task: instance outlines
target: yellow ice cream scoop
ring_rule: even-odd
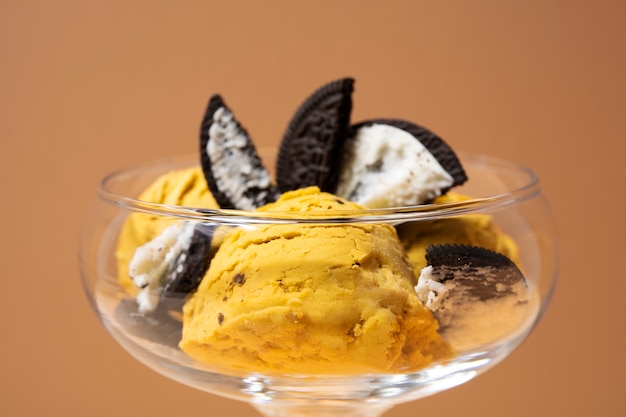
[[[176,205],[191,207],[210,208],[219,208],[209,189],[200,167],[193,167],[169,172],[159,177],[139,195],[138,200],[161,204]],[[129,264],[137,248],[154,239],[173,223],[172,219],[168,220],[155,215],[140,213],[132,213],[125,222],[120,233],[116,256],[118,263],[118,274],[119,280],[128,290],[136,290],[135,286],[129,275]]]
[[[413,264],[415,275],[419,276],[421,269],[426,266],[426,250],[429,245],[448,244],[458,244],[482,247],[506,256],[519,266],[520,262],[519,251],[515,242],[498,227],[491,216],[486,214],[471,214],[429,221],[419,221],[402,224],[397,227],[399,237],[410,260]],[[434,203],[449,203],[469,200],[469,197],[457,193],[449,192],[446,195],[436,198]]]
[[[300,224],[259,225],[235,229],[222,243],[200,285],[184,306],[183,333],[180,347],[191,357],[217,368],[247,371],[318,374],[389,372],[420,368],[451,354],[449,346],[441,340],[431,313],[420,302],[415,291],[416,279],[393,226],[377,224]],[[360,210],[360,206],[312,187],[286,193],[276,202],[260,209],[265,212],[282,211],[299,212],[303,216],[321,211]]]

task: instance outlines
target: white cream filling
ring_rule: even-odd
[[[137,248],[129,264],[129,274],[135,285],[141,289],[136,299],[140,312],[145,313],[153,311],[157,307],[162,290],[165,284],[163,277],[169,266],[184,251],[189,247],[194,230],[194,223],[177,223],[167,228],[153,240]]]
[[[336,194],[370,208],[378,208],[416,205],[432,199],[440,195],[440,190],[451,187],[454,181],[452,176],[446,171],[432,154],[415,137],[403,130],[386,124],[375,124],[359,129],[357,135],[345,144],[345,158]]]
[[[433,270],[432,266],[426,266],[421,271],[417,286],[415,288],[421,302],[431,311],[437,311],[442,305],[444,299],[446,298],[448,290],[439,280],[441,278],[436,278],[433,274]]]
[[[269,173],[265,170],[254,169],[254,165],[249,151],[248,140],[238,127],[232,113],[222,106],[213,115],[213,122],[209,130],[210,139],[207,144],[206,151],[211,161],[215,179],[219,189],[227,195],[231,201],[236,202],[239,208],[245,210],[253,210],[257,207],[255,201],[244,194],[248,189],[257,187],[262,190],[268,188],[271,184]],[[259,192],[258,197],[262,201],[265,197],[264,192]]]

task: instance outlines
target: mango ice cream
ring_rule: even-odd
[[[198,289],[184,306],[183,334],[180,346],[187,354],[201,362],[234,369],[290,373],[351,373],[399,371],[417,369],[451,355],[451,348],[440,338],[433,315],[420,302],[415,291],[416,278],[394,228],[388,225],[370,224],[325,225],[321,224],[273,224],[236,229],[223,241]],[[301,216],[321,211],[342,210],[360,210],[360,206],[311,187],[286,193],[275,203],[262,207],[259,211],[296,212]]]

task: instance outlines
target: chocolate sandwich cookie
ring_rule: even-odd
[[[213,95],[209,102],[201,125],[200,138],[200,151],[202,168],[209,188],[221,208],[230,209],[253,210],[258,207],[274,201],[278,198],[279,193],[271,180],[269,172],[263,165],[254,145],[247,132],[235,118],[233,114],[219,95]]]
[[[416,205],[431,201],[436,197],[443,194],[453,187],[464,183],[468,178],[455,152],[437,135],[425,128],[405,120],[393,119],[373,119],[353,125],[343,148],[343,160],[340,167],[339,180],[335,194],[371,208],[395,207]]]
[[[316,185],[323,191],[334,192],[338,179],[338,169],[341,162],[343,144],[346,138],[348,131],[352,106],[352,96],[354,80],[350,78],[344,78],[329,83],[321,87],[308,97],[298,109],[289,124],[282,140],[279,150],[276,169],[278,189],[283,192]]]
[[[407,132],[419,141],[437,160],[442,167],[452,176],[453,180],[452,186],[457,186],[463,184],[467,179],[466,174],[457,156],[450,146],[440,137],[426,128],[405,120],[397,119],[379,119],[361,123],[353,127],[356,129],[360,129],[366,126],[377,123],[392,126]]]
[[[188,241],[183,244],[181,249],[174,261],[169,264],[163,278],[163,294],[167,296],[174,296],[178,295],[184,297],[189,293],[195,290],[208,269],[211,252],[211,245],[216,225],[197,223],[193,227],[193,231],[191,236]]]
[[[181,222],[167,228],[153,240],[138,248],[135,252],[129,266],[129,273],[131,278],[140,291],[136,299],[140,313],[150,313],[155,311],[163,298],[183,298],[196,289],[208,268],[212,254],[211,245],[215,229],[214,225],[190,222],[185,223]]]
[[[444,244],[440,245],[431,245],[427,248],[425,256],[428,265],[433,268],[433,274],[443,281],[454,280],[454,284],[470,298],[485,301],[499,297],[516,294],[521,289],[526,289],[524,276],[517,266],[507,257],[499,253],[480,247],[465,245]]]
[[[433,312],[440,325],[441,331],[457,347],[469,348],[491,342],[510,335],[523,324],[529,315],[529,290],[525,277],[515,263],[505,256],[487,249],[473,246],[444,244],[429,246],[426,251],[427,266],[422,269],[416,288],[418,296],[424,305]]]

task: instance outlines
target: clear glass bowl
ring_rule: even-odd
[[[469,177],[468,183],[452,191],[473,197],[467,200],[389,209],[335,212],[313,218],[291,213],[259,213],[157,204],[138,200],[137,196],[157,178],[166,172],[197,165],[197,157],[185,156],[166,159],[114,172],[103,179],[98,188],[98,198],[87,215],[81,238],[79,260],[84,287],[91,304],[106,328],[118,343],[137,359],[154,370],[181,383],[215,394],[249,402],[265,415],[333,415],[376,416],[398,403],[415,400],[464,383],[500,362],[527,337],[547,307],[555,286],[557,271],[557,247],[552,216],[540,189],[538,178],[532,170],[514,163],[482,155],[459,154]],[[401,238],[416,232],[421,243],[441,243],[440,229],[452,230],[467,219],[480,218],[495,226],[519,248],[519,264],[525,275],[530,295],[521,317],[503,333],[489,339],[463,345],[451,358],[436,360],[424,368],[342,374],[338,362],[338,372],[285,373],[254,369],[232,369],[195,361],[180,349],[182,306],[186,299],[179,297],[162,297],[158,314],[143,315],[137,311],[137,290],[120,284],[120,264],[117,253],[120,233],[130,216],[149,218],[152,224],[170,224],[178,222],[198,222],[230,230],[237,228],[251,229],[275,225],[300,224],[312,227],[318,225],[342,227],[352,224],[388,224],[397,229]],[[470,226],[458,234],[460,239],[479,239],[481,231]],[[267,333],[267,342],[271,343],[273,334]],[[347,306],[335,305],[339,310]]]

